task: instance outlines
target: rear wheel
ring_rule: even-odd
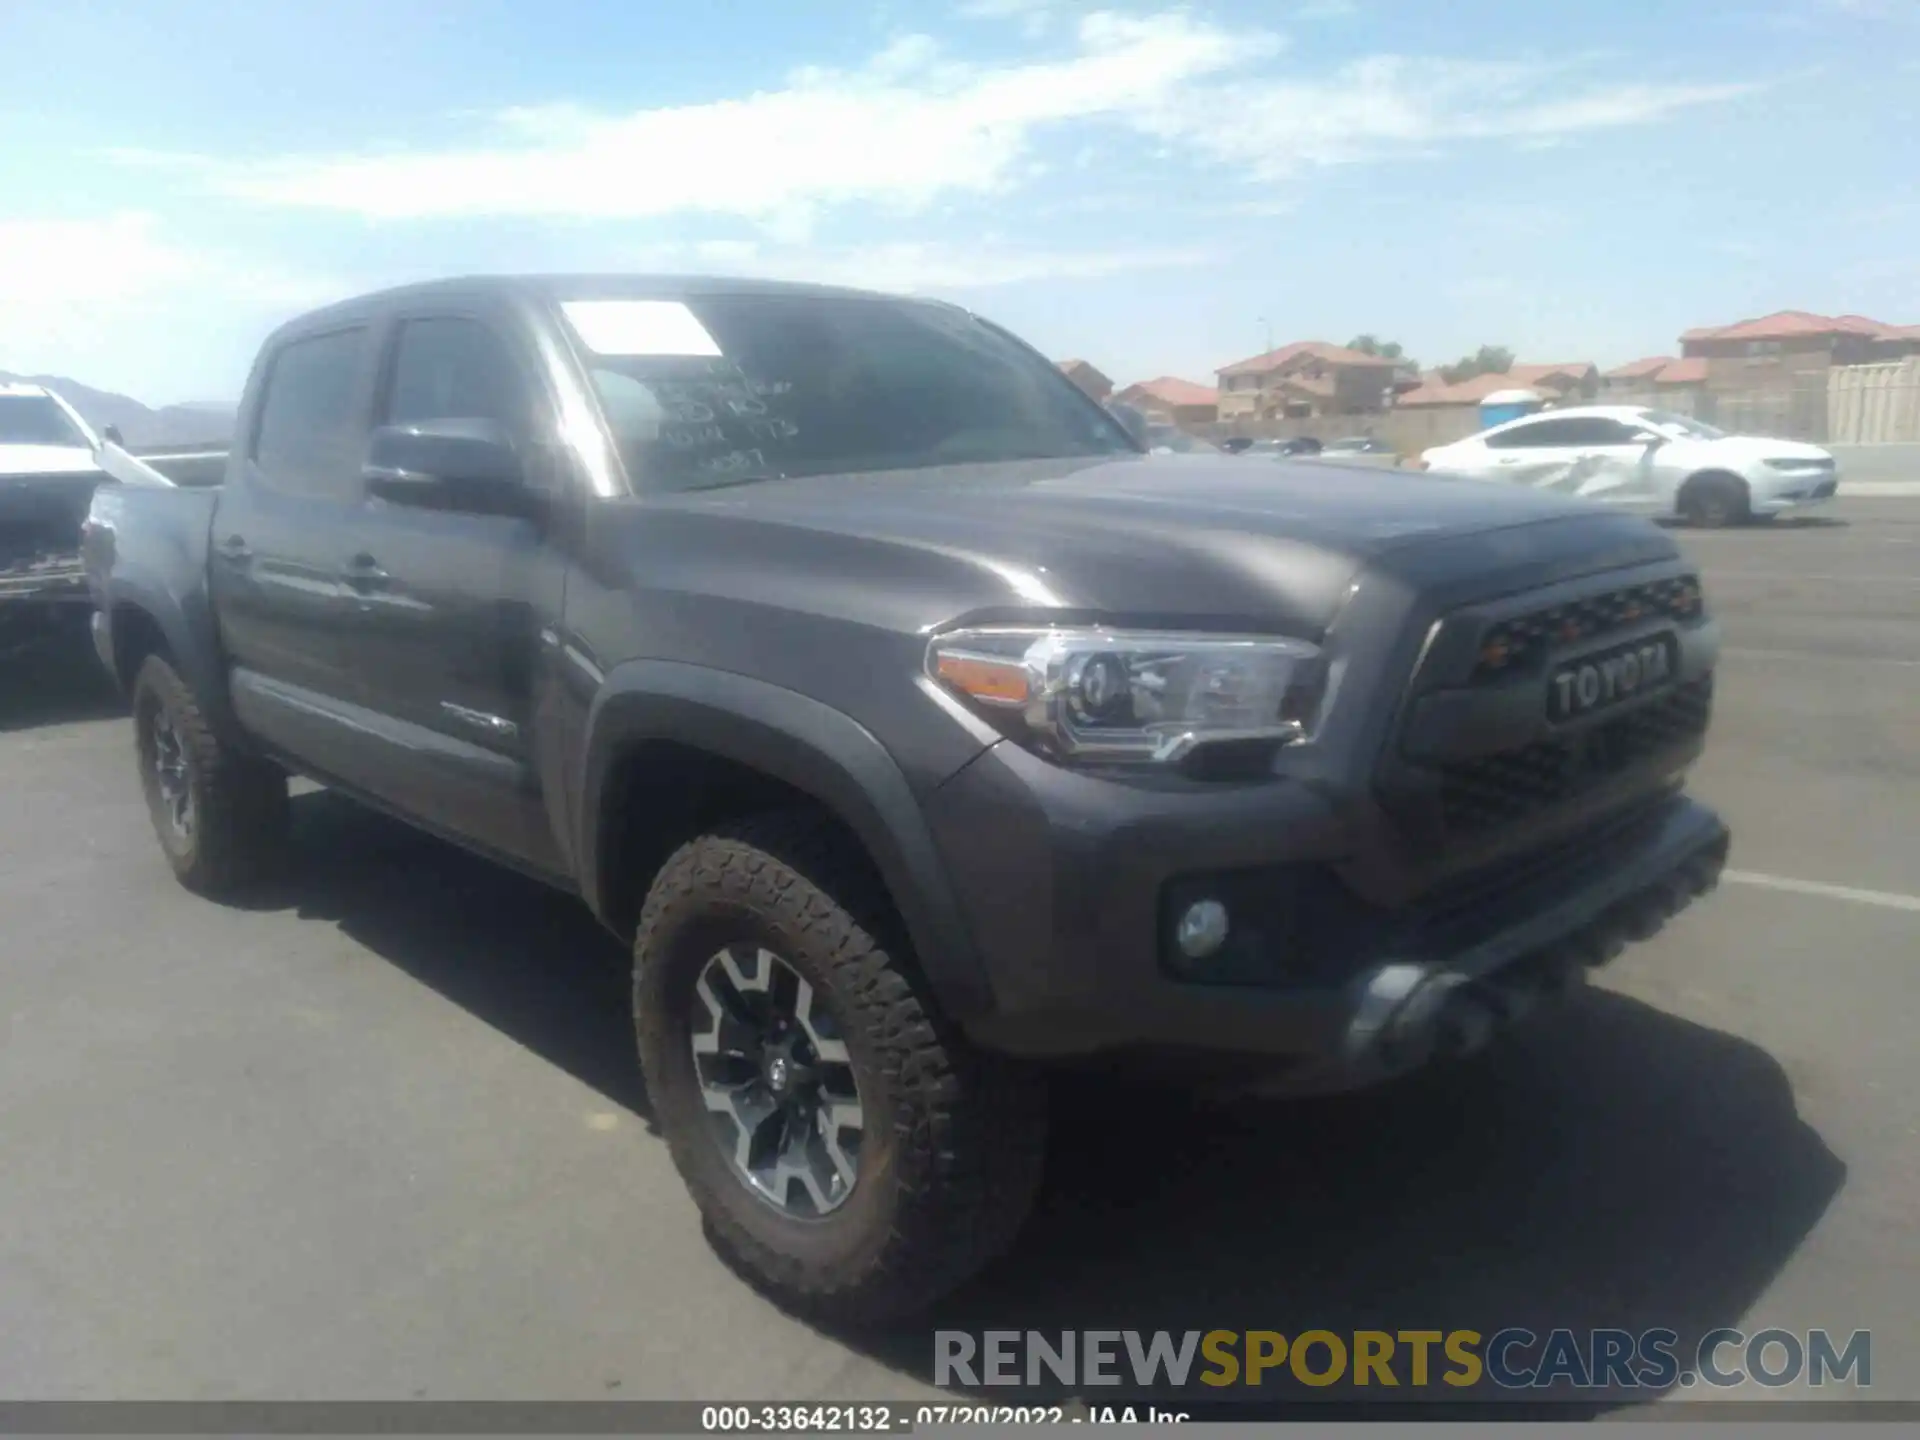
[[[286,775],[267,762],[235,750],[215,735],[191,690],[163,656],[146,658],[134,682],[132,704],[137,751],[144,794],[156,835],[176,877],[190,889],[211,895],[235,892],[272,874],[285,858],[289,825]]]
[[[807,814],[776,814],[737,823],[685,844],[661,869],[646,900],[635,943],[634,1000],[639,1053],[655,1114],[718,1251],[735,1270],[789,1309],[847,1323],[873,1323],[915,1312],[956,1287],[1012,1244],[1037,1192],[1044,1151],[1046,1089],[1038,1076],[1020,1065],[973,1049],[940,1014],[914,971],[885,895],[858,852],[825,819]]]
[[[1731,474],[1712,473],[1692,477],[1682,489],[1679,499],[1680,514],[1691,523],[1709,528],[1721,528],[1746,523],[1751,517],[1749,488],[1743,480]]]

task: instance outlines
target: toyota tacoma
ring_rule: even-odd
[[[211,489],[100,488],[84,537],[98,653],[129,694],[140,780],[163,855],[186,886],[215,895],[259,881],[289,853],[288,775],[297,773],[577,895],[631,950],[636,1051],[657,1122],[719,1248],[772,1296],[806,1313],[871,1322],[923,1308],[1010,1246],[1036,1194],[1053,1066],[1147,1060],[1186,1082],[1306,1093],[1361,1087],[1471,1049],[1715,883],[1729,833],[1682,785],[1708,729],[1718,637],[1692,565],[1650,521],[1528,488],[1455,487],[1339,461],[1253,466],[1222,454],[1152,454],[1030,347],[976,314],[935,302],[735,280],[555,277],[439,281],[353,300],[292,321],[269,338],[248,380],[223,484]]]

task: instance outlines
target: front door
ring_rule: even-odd
[[[386,739],[388,762],[369,788],[400,811],[550,875],[565,869],[534,766],[534,694],[543,634],[562,610],[566,566],[535,519],[414,506],[368,497],[345,575],[358,612],[348,656],[367,706]],[[402,315],[390,333],[375,424],[402,425],[444,420],[488,420],[508,428],[526,456],[534,453],[548,403],[506,326],[467,314],[421,312]]]

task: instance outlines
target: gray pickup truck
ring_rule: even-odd
[[[1310,1092],[1366,1085],[1472,1049],[1713,884],[1729,847],[1724,825],[1681,788],[1708,729],[1718,637],[1692,566],[1648,521],[1524,488],[1465,486],[1336,462],[1252,464],[1221,454],[1152,455],[1029,346],[961,308],[847,291],[720,280],[568,277],[447,281],[374,295],[297,319],[270,337],[248,382],[224,484],[214,489],[101,488],[84,539],[99,656],[130,693],[140,777],[162,852],[185,884],[215,894],[255,882],[287,857],[291,771],[576,894],[632,951],[637,1053],[657,1121],[719,1247],[784,1304],[868,1322],[924,1307],[1011,1244],[1033,1199],[1044,1152],[1050,1066],[1138,1061],[1184,1082]]]

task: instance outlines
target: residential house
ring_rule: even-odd
[[[1115,400],[1131,405],[1153,420],[1182,427],[1211,425],[1218,417],[1218,394],[1215,389],[1171,376],[1163,376],[1155,379],[1135,383],[1118,392]]]
[[[1707,365],[1705,359],[1659,356],[1640,359],[1605,372],[1600,381],[1600,398],[1607,403],[1643,405],[1707,417],[1712,407],[1706,391]]]
[[[1456,383],[1448,382],[1437,370],[1424,373],[1418,386],[1399,395],[1394,404],[1392,439],[1405,454],[1460,439],[1481,430],[1480,405],[1495,393],[1511,389],[1532,389],[1554,404],[1591,404],[1600,392],[1601,380],[1597,367],[1590,362],[1515,364],[1503,373],[1479,375]]]
[[[1218,412],[1220,421],[1288,419],[1303,420],[1334,416],[1378,414],[1387,408],[1400,362],[1317,341],[1302,340],[1219,369]]]
[[[1066,377],[1085,393],[1098,402],[1105,403],[1112,395],[1114,388],[1113,382],[1089,362],[1082,359],[1068,359],[1058,362],[1058,367]]]
[[[1701,360],[1705,367],[1705,390],[1712,396],[1718,423],[1731,428],[1797,435],[1816,440],[1827,438],[1829,377],[1836,368],[1901,359],[1920,352],[1920,327],[1893,326],[1859,315],[1825,316],[1803,311],[1786,311],[1730,325],[1692,329],[1680,336],[1684,358]]]
[[[1425,372],[1419,385],[1397,397],[1396,408],[1475,407],[1493,394],[1508,389],[1532,389],[1554,404],[1590,404],[1601,391],[1601,379],[1597,367],[1590,362],[1541,364],[1513,364],[1505,373],[1483,374],[1455,383],[1449,382],[1437,371]]]

